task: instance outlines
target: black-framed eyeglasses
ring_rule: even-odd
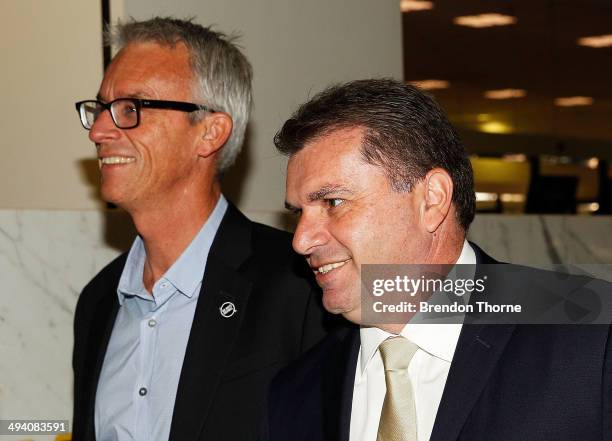
[[[117,128],[124,129],[128,129],[138,127],[140,120],[140,110],[144,108],[167,109],[185,112],[204,111],[215,113],[215,110],[203,105],[185,102],[128,98],[119,98],[107,103],[104,103],[98,100],[86,100],[75,103],[76,109],[79,114],[80,120],[85,129],[90,130],[97,119],[104,110],[109,110],[113,121]]]

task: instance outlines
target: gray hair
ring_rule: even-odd
[[[228,113],[233,118],[233,130],[220,154],[217,166],[219,174],[233,164],[241,149],[250,112],[252,99],[251,92],[252,70],[250,63],[235,43],[237,36],[229,36],[194,23],[192,19],[182,20],[171,18],[156,17],[146,21],[137,21],[133,19],[126,23],[119,23],[106,31],[106,44],[118,50],[134,42],[154,42],[172,47],[179,43],[185,44],[189,52],[191,67],[195,76],[194,97],[216,110]],[[205,112],[195,112],[191,121],[196,122],[204,117]]]

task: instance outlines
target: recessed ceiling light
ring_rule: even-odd
[[[426,80],[409,81],[409,83],[424,90],[434,90],[445,89],[450,87],[450,82],[445,80],[428,79]]]
[[[587,167],[590,169],[597,169],[599,165],[599,159],[596,157],[590,157],[586,162]]]
[[[502,156],[502,160],[508,162],[518,162],[522,163],[527,161],[527,156],[524,154],[506,154]]]
[[[512,133],[513,130],[511,126],[503,122],[499,121],[491,121],[483,123],[478,125],[479,130],[486,133],[497,134],[505,134]]]
[[[476,28],[482,28],[515,24],[517,22],[517,18],[513,16],[499,14],[497,13],[487,13],[476,15],[454,17],[453,22],[458,25]]]
[[[510,89],[505,89],[493,90],[485,91],[484,96],[489,99],[495,99],[499,100],[504,99],[521,98],[526,96],[526,91],[523,89],[514,89],[508,88]]]
[[[594,101],[592,97],[580,96],[574,96],[572,97],[566,97],[556,98],[554,102],[555,105],[563,107],[584,106],[592,105]]]
[[[598,202],[593,202],[591,203],[585,203],[577,204],[577,213],[580,214],[588,214],[593,213],[598,211],[600,207]]]
[[[400,8],[402,12],[411,12],[429,10],[433,9],[434,6],[432,1],[418,0],[400,0]]]
[[[499,196],[502,202],[517,203],[525,202],[525,195],[517,193],[503,193]]]
[[[612,46],[612,34],[607,35],[593,36],[579,38],[577,42],[579,45],[588,47],[599,48]]]
[[[498,193],[484,192],[475,192],[476,200],[476,201],[481,202],[490,202],[497,201],[498,197]]]

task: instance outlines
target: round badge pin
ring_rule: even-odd
[[[219,310],[221,315],[225,318],[229,318],[233,316],[236,312],[237,310],[235,306],[232,302],[225,302],[220,306]]]

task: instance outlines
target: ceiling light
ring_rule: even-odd
[[[594,101],[592,97],[580,96],[575,96],[571,97],[566,97],[556,98],[554,102],[555,105],[563,107],[581,106],[585,106],[592,105]]]
[[[434,8],[433,2],[429,1],[409,0],[400,0],[400,8],[402,12],[412,12],[419,11],[430,10]]]
[[[502,156],[502,160],[508,162],[518,162],[522,163],[527,161],[527,156],[524,154],[506,154]]]
[[[505,123],[498,121],[490,121],[478,125],[480,131],[487,133],[496,134],[507,134],[512,132],[512,127]]]
[[[600,208],[599,203],[595,202],[590,202],[592,203],[585,203],[577,204],[577,213],[580,214],[589,214],[597,212]]]
[[[526,96],[526,91],[522,89],[501,89],[497,90],[491,90],[484,92],[484,96],[489,99],[495,99],[499,100],[504,99],[521,98]]]
[[[599,48],[612,46],[612,35],[602,35],[598,36],[592,36],[579,38],[577,42],[579,45],[584,46],[595,48]]]
[[[445,89],[450,87],[450,82],[445,80],[427,79],[428,80],[409,81],[409,83],[424,90],[430,90]]]
[[[461,16],[453,18],[453,22],[458,25],[476,28],[482,28],[515,24],[517,22],[517,18],[513,16],[504,15],[496,13],[488,13],[469,16]]]
[[[497,201],[498,197],[499,196],[495,193],[483,192],[477,192],[475,193],[476,199],[476,201],[481,202],[492,202]]]
[[[593,158],[589,158],[586,163],[588,169],[597,169],[599,165],[599,159],[596,157],[591,157]]]
[[[525,195],[517,193],[503,193],[499,196],[502,202],[511,203],[520,203],[525,202]]]

